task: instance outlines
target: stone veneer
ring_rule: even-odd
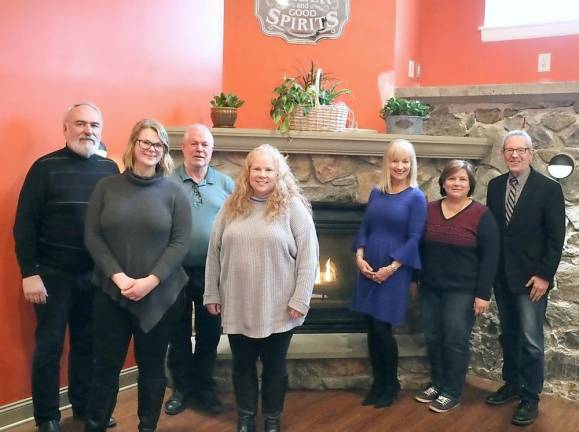
[[[492,146],[482,160],[474,162],[476,166],[477,188],[473,198],[484,203],[488,181],[506,170],[501,154],[502,139],[509,130],[523,128],[530,133],[538,151],[532,166],[544,174],[550,158],[561,151],[569,154],[577,161],[579,155],[579,85],[565,85],[562,92],[550,93],[540,86],[512,88],[485,86],[477,93],[476,88],[408,89],[398,92],[409,98],[416,92],[435,108],[426,124],[426,134],[461,137],[485,137]],[[567,206],[567,235],[563,257],[556,279],[556,286],[551,293],[545,326],[545,391],[579,401],[579,269],[579,169],[562,182]],[[346,156],[289,154],[289,161],[307,196],[314,201],[347,201],[366,202],[372,187],[379,182],[381,158],[376,156]],[[323,389],[328,388],[365,388],[369,381],[368,361],[361,355],[364,346],[349,358],[304,358],[300,355],[289,361],[290,383],[293,388]],[[498,342],[499,324],[493,299],[490,312],[477,320],[472,338],[471,373],[499,381],[502,359]],[[397,331],[401,347],[400,376],[405,387],[419,387],[428,380],[427,363],[419,342],[420,336],[419,315],[413,305],[409,312],[408,324]],[[437,180],[445,159],[419,158],[419,183],[429,200],[440,199]],[[246,153],[216,151],[212,162],[223,172],[235,177]],[[217,372],[219,387],[230,387],[229,359],[222,354]],[[363,341],[358,334],[357,343]]]

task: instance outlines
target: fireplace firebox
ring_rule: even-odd
[[[313,293],[310,310],[302,327],[295,330],[299,333],[351,333],[364,332],[366,328],[365,320],[361,314],[355,312],[350,309],[352,292],[355,285],[357,270],[352,249],[352,243],[361,223],[366,205],[348,202],[312,202],[313,215],[320,247],[320,261]]]

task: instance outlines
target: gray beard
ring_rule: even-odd
[[[93,144],[88,146],[86,145],[81,144],[77,142],[78,143],[72,144],[67,144],[68,147],[74,152],[79,155],[88,159],[89,158],[93,155],[94,155],[97,149],[98,145],[99,144]]]

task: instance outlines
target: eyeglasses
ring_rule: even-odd
[[[526,155],[530,150],[530,148],[524,147],[522,148],[507,148],[503,149],[503,152],[508,156],[512,156],[516,153],[522,156]]]
[[[202,196],[200,192],[199,187],[197,183],[193,182],[192,185],[192,190],[195,204],[199,205],[203,204],[203,201]]]
[[[165,145],[161,142],[152,142],[148,140],[144,140],[138,139],[135,141],[140,145],[141,149],[146,150],[153,149],[157,152],[163,152],[165,149]]]

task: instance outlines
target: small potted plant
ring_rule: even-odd
[[[210,102],[211,106],[211,117],[214,127],[234,127],[237,116],[237,110],[246,102],[233,93],[226,94],[222,92],[218,95],[215,95]]]
[[[347,89],[339,89],[340,82],[326,75],[311,62],[309,69],[295,77],[285,78],[281,85],[273,89],[275,96],[271,101],[270,115],[277,128],[281,133],[286,133],[289,129],[326,131],[337,130],[344,127],[347,119],[348,109],[344,103],[335,101],[340,96],[351,92]]]
[[[380,112],[380,117],[386,120],[387,133],[394,134],[422,134],[424,121],[430,110],[429,106],[417,100],[409,100],[401,98],[391,97],[384,105]]]

